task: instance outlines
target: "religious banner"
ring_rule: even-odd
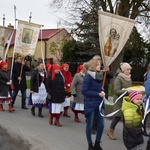
[[[4,49],[7,42],[12,33],[13,29],[12,28],[8,28],[6,27],[0,26],[0,56],[3,60],[4,53]]]
[[[121,51],[126,43],[131,33],[133,27],[136,21],[131,19],[120,16],[106,12],[100,11],[98,12],[99,18],[99,31],[100,49],[102,58],[104,66],[108,66],[114,61]]]
[[[18,21],[18,26],[16,32],[15,43],[14,50],[16,51],[14,52],[23,56],[28,56],[26,55],[33,56],[34,54],[37,42],[39,36],[39,32],[41,27],[41,25],[36,24],[32,23],[19,20]]]

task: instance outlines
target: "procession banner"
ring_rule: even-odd
[[[7,42],[12,33],[13,29],[12,28],[8,28],[6,27],[0,26],[0,56],[3,60],[4,54],[4,49]]]
[[[24,21],[18,20],[18,25],[16,33],[15,42],[15,44],[14,49],[15,53],[19,54],[23,56],[28,56],[26,55],[33,56],[34,54],[37,42],[39,36],[39,32],[41,27],[41,25],[36,24]]]
[[[100,49],[102,58],[104,65],[104,66],[108,66],[114,61],[121,51],[126,43],[131,33],[133,27],[136,21],[131,19],[120,16],[113,14],[101,11],[98,12],[99,18],[99,33]]]

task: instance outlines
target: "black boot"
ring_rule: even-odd
[[[88,150],[95,150],[92,143],[89,143],[89,147]]]
[[[33,105],[31,109],[31,113],[34,117],[35,115],[35,107]]]
[[[43,118],[42,112],[42,108],[39,108],[38,116],[41,118]]]
[[[146,127],[144,127],[144,131],[142,133],[143,135],[148,137],[149,135],[146,130]]]
[[[97,150],[103,150],[100,145],[100,142],[96,141],[94,145],[94,149]]]
[[[150,141],[148,141],[147,144],[146,150],[150,150]]]

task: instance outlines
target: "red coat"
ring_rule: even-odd
[[[72,73],[69,71],[61,70],[63,71],[61,71],[63,75],[65,80],[65,84],[64,84],[66,91],[66,92],[70,92],[70,89],[72,81]]]

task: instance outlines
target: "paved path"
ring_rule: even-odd
[[[24,139],[28,141],[32,146],[31,150],[87,150],[87,146],[85,134],[85,119],[83,115],[79,115],[80,119],[83,122],[79,123],[75,123],[73,120],[73,113],[70,111],[71,118],[67,118],[62,116],[61,115],[60,122],[63,126],[61,127],[57,127],[53,125],[49,125],[48,120],[49,115],[48,113],[48,109],[44,108],[43,111],[44,118],[40,118],[36,115],[37,116],[32,116],[30,112],[30,109],[26,110],[24,110],[20,108],[21,104],[21,100],[19,96],[18,96],[16,101],[15,106],[16,111],[13,113],[9,113],[8,111],[0,112],[0,125],[8,129],[9,132],[13,135],[19,135]],[[103,150],[126,150],[123,143],[122,138],[122,124],[121,122],[117,125],[115,133],[117,140],[114,141],[110,140],[106,134],[110,124],[111,120],[109,119],[105,119],[105,126],[104,133],[102,139],[102,144]],[[145,141],[143,150],[147,149],[146,148],[147,138],[145,138]],[[7,110],[7,104],[3,107]],[[93,135],[93,139],[95,139],[95,135]],[[36,113],[37,115],[37,111],[36,109]]]

